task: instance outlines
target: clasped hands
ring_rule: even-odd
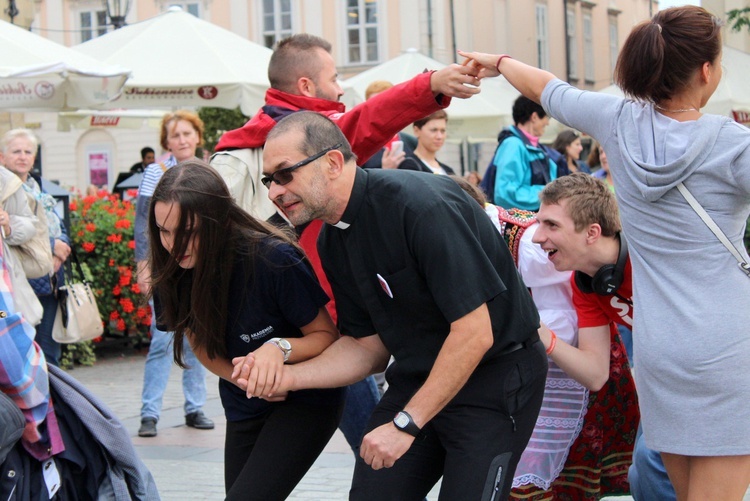
[[[284,355],[277,346],[267,343],[245,356],[232,358],[233,371],[231,377],[232,382],[246,392],[248,398],[256,397],[271,401],[284,401],[293,384],[293,378],[289,366],[284,365]]]

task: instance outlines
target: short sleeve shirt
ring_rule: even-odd
[[[237,256],[230,285],[226,342],[228,358],[247,355],[273,337],[294,338],[303,337],[300,329],[315,319],[321,309],[329,300],[320,286],[310,266],[300,253],[290,245],[266,239],[260,245],[258,255],[251,261],[246,257]],[[244,392],[231,383],[222,379],[220,383],[220,394],[228,421],[236,421],[257,417],[265,413],[273,404],[258,398],[248,399]],[[315,404],[336,404],[341,390],[304,390],[289,393],[288,400],[296,399]]]
[[[578,328],[595,327],[609,324],[613,322],[632,329],[633,317],[632,294],[632,270],[629,258],[625,265],[623,281],[616,294],[604,296],[596,293],[582,293],[575,282],[575,273],[571,277],[571,281],[573,293],[573,301],[578,317]]]
[[[360,337],[378,334],[395,359],[399,373],[421,382],[425,380],[450,330],[450,324],[487,302],[496,343],[485,356],[486,361],[510,345],[536,336],[538,314],[529,294],[519,276],[507,247],[482,208],[449,178],[421,172],[370,170],[358,169],[350,199],[338,226],[324,225],[318,243],[320,256],[336,300],[342,334]]]

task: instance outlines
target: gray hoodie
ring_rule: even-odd
[[[689,455],[717,455],[750,454],[750,435],[735,424],[750,422],[750,310],[750,282],[732,256],[704,224],[675,187],[682,181],[747,259],[742,239],[750,208],[750,130],[722,116],[704,115],[696,121],[678,122],[656,112],[651,104],[576,89],[559,80],[552,80],[543,91],[542,105],[552,117],[597,139],[607,153],[633,269],[634,313],[634,349],[637,382],[646,442],[651,449]]]

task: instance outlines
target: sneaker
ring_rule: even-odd
[[[157,419],[148,417],[141,420],[141,425],[138,431],[138,436],[143,437],[153,437],[157,435],[157,427],[156,429]]]
[[[206,429],[206,430],[214,428],[214,422],[207,418],[202,411],[196,411],[185,416],[185,422],[188,427],[192,427],[198,429]]]

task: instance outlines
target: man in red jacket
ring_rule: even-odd
[[[339,99],[344,94],[338,82],[338,74],[329,43],[323,39],[309,34],[297,34],[279,42],[270,60],[268,74],[271,87],[266,93],[264,106],[243,127],[223,134],[210,163],[226,181],[231,193],[243,208],[258,218],[264,220],[275,215],[277,209],[268,198],[268,189],[260,183],[262,168],[262,151],[268,132],[285,116],[301,110],[318,112],[332,119],[348,139],[360,165],[392,139],[395,134],[414,121],[448,106],[451,97],[466,98],[479,92],[475,71],[471,67],[452,65],[434,72],[426,72],[381,93],[347,111]],[[379,393],[373,379],[370,377],[349,387],[344,412],[340,426],[356,456],[366,423],[379,397]],[[321,284],[332,299],[327,306],[332,316],[336,320],[335,302],[328,281],[322,270],[315,243],[321,226],[318,220],[297,230],[301,245],[310,258]]]

